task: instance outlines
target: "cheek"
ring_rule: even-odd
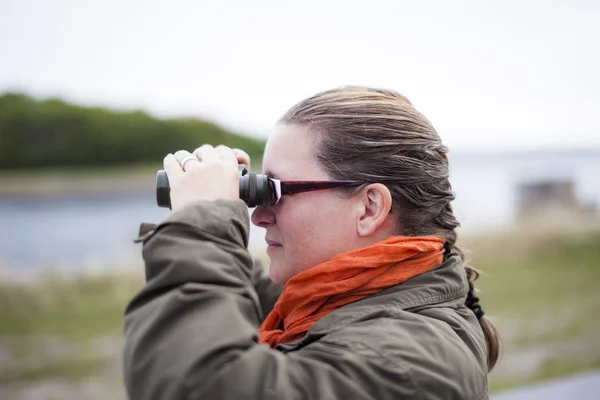
[[[331,257],[333,252],[352,234],[348,207],[343,200],[339,200],[330,196],[314,196],[310,201],[298,202],[283,210],[277,218],[277,222],[286,242],[289,252],[288,256],[294,256],[300,263],[312,262],[313,258],[318,260]]]
[[[296,251],[299,249],[306,248],[306,245],[311,242],[315,235],[318,234],[319,218],[315,213],[302,207],[288,207],[281,212],[277,217],[277,225],[283,237],[286,247],[291,251]]]
[[[296,240],[307,240],[319,234],[328,223],[327,222],[331,211],[330,202],[324,200],[328,200],[322,196],[323,192],[316,192],[296,197],[282,208],[281,213],[278,217],[278,224],[288,235],[296,237]]]

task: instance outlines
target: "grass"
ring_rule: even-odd
[[[530,338],[538,344],[541,338],[545,341],[569,339],[590,330],[600,333],[600,322],[589,317],[596,313],[600,304],[600,292],[597,288],[600,280],[600,232],[589,232],[561,238],[524,254],[513,256],[509,251],[505,256],[495,259],[475,258],[472,263],[483,271],[484,275],[477,284],[482,301],[496,315],[513,320],[519,324],[518,343],[530,344]]]
[[[484,273],[475,286],[480,290],[479,297],[486,312],[496,323],[503,338],[504,355],[497,367],[498,371],[492,373],[489,386],[493,390],[499,390],[554,378],[600,367],[600,347],[596,339],[600,334],[600,322],[596,317],[600,308],[600,292],[597,285],[600,280],[600,230],[567,234],[546,234],[539,237],[516,236],[503,243],[501,250],[484,252],[474,257],[471,263]],[[528,369],[519,364],[529,352],[535,360]]]
[[[45,379],[54,378],[58,378],[73,381],[80,381],[95,375],[102,368],[103,360],[98,357],[80,356],[60,357],[50,362],[34,364],[22,365],[16,368],[6,368],[0,376],[0,385],[15,382],[32,382]]]
[[[476,286],[480,289],[479,297],[486,312],[498,325],[504,341],[504,356],[490,377],[490,389],[497,391],[600,367],[600,349],[595,338],[600,337],[600,322],[597,318],[600,301],[600,291],[596,289],[600,280],[600,231],[531,236],[509,235],[490,239],[465,240],[475,255],[470,263],[483,272]],[[14,382],[31,382],[54,378],[76,381],[101,375],[107,361],[115,371],[119,368],[124,312],[127,303],[143,284],[142,274],[113,273],[104,275],[71,277],[47,275],[28,283],[0,282],[0,386]],[[113,338],[108,352],[98,351],[97,341]],[[3,355],[9,354],[9,362],[3,362]]]
[[[94,398],[125,399],[122,380],[121,361],[124,310],[130,299],[144,285],[141,272],[137,274],[119,273],[91,276],[68,277],[52,274],[41,277],[30,283],[0,282],[0,365],[0,398],[21,398],[28,390],[45,393],[49,390],[55,393],[55,398],[87,398],[91,390],[99,392]]]
[[[45,276],[34,283],[0,283],[0,336],[31,335],[37,336],[41,335],[58,336],[74,339],[121,333],[125,306],[131,298],[143,285],[142,276],[123,275],[114,275],[74,277],[67,278],[54,275]]]

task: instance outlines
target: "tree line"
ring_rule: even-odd
[[[245,149],[253,159],[261,160],[265,141],[233,133],[213,123],[194,118],[161,119],[153,117],[142,111],[115,111],[98,107],[84,107],[68,103],[60,99],[39,100],[20,93],[6,93],[0,97],[0,169],[22,169],[26,168],[122,165],[149,162],[161,162],[166,153],[181,149],[192,150],[204,143],[219,144]]]

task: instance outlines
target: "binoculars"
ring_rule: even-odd
[[[259,205],[267,206],[275,203],[276,199],[275,189],[273,184],[266,175],[254,173],[249,173],[246,164],[238,164],[239,180],[239,197],[250,207],[255,207]],[[158,206],[171,209],[170,192],[170,188],[167,173],[163,170],[158,170],[156,178],[156,198]]]

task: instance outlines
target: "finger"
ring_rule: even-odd
[[[194,155],[201,161],[211,161],[219,158],[219,156],[212,145],[206,144],[201,146],[194,151]]]
[[[234,148],[235,149],[232,149],[237,158],[237,162],[240,164],[245,164],[248,168],[249,171],[251,166],[250,163],[250,156],[244,151],[240,149]]]
[[[163,162],[164,169],[169,179],[173,180],[180,177],[184,172],[181,167],[179,163],[173,154],[169,153],[164,159]]]
[[[212,148],[214,146],[207,144],[205,144],[195,149],[193,153],[195,156],[199,158],[201,152],[206,149],[208,148]]]
[[[219,145],[215,150],[223,160],[235,167],[237,168],[238,161],[236,156],[232,149],[228,147],[223,145]]]
[[[188,170],[193,167],[194,164],[198,164],[200,163],[196,156],[192,155],[191,153],[186,150],[178,150],[174,155],[175,159],[177,160],[180,165],[181,169],[184,171]]]

